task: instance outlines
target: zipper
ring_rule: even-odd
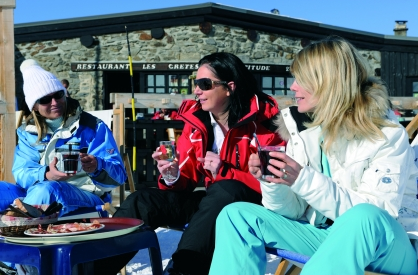
[[[236,168],[239,169],[240,169],[240,157],[238,144],[237,143],[235,147],[236,159]]]
[[[204,151],[203,148],[206,148],[207,146],[206,142],[207,143],[205,135],[203,135],[201,128],[196,126],[196,124],[192,122],[192,121],[182,114],[183,115],[181,115],[183,119],[187,121],[193,128],[199,131],[200,131],[202,139],[202,148],[202,152]],[[203,158],[206,156],[202,155]]]

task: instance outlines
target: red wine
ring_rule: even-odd
[[[62,157],[63,164],[64,166],[64,171],[62,172],[69,174],[73,174],[77,173],[78,168],[79,156],[78,154],[73,155],[67,154],[63,154]]]

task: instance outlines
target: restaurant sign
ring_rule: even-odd
[[[77,63],[71,63],[71,70],[75,72],[88,71],[129,71],[129,62],[79,62]],[[136,62],[131,65],[133,65],[133,71],[190,71],[190,70],[194,71],[198,69],[198,63],[138,63]],[[244,64],[250,71],[257,72],[272,72],[289,73],[289,65],[282,65],[260,64]]]

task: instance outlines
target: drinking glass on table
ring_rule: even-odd
[[[160,141],[160,151],[163,153],[159,156],[161,160],[166,160],[172,162],[175,158],[175,145],[174,141]],[[168,181],[172,181],[176,179],[178,177],[171,170],[171,168],[168,168],[165,173],[162,173],[162,177],[166,180]]]
[[[261,164],[262,177],[265,178],[266,176],[275,177],[275,175],[270,172],[267,168],[267,167],[269,164],[269,160],[272,158],[269,153],[272,152],[285,152],[285,146],[260,146],[259,156]]]

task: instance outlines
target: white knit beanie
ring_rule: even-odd
[[[49,94],[62,90],[67,94],[66,90],[62,84],[57,78],[56,76],[40,67],[36,61],[32,59],[28,59],[23,62],[20,67],[23,77],[24,84],[23,89],[25,96],[25,100],[30,111],[32,111],[33,107],[37,100]]]

